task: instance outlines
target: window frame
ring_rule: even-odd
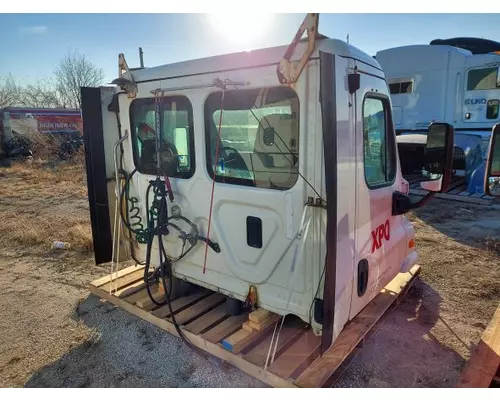
[[[279,192],[283,192],[293,189],[299,180],[299,166],[301,149],[300,142],[300,136],[301,132],[300,125],[300,97],[296,90],[290,87],[285,87],[293,92],[295,101],[297,101],[297,109],[295,112],[297,116],[297,121],[298,130],[297,135],[298,149],[296,178],[293,184],[288,188],[273,188],[257,186],[253,180],[229,176],[218,176],[215,172],[213,163],[211,163],[211,131],[210,127],[212,122],[213,115],[208,115],[209,100],[211,96],[217,95],[223,93],[220,91],[213,91],[208,94],[204,102],[203,113],[205,133],[205,144],[206,166],[206,170],[211,180],[215,178],[215,182],[237,186],[250,187],[263,190],[271,190]],[[242,89],[237,89],[227,90],[226,93],[231,92],[238,93],[236,92],[255,91],[266,89],[277,89],[284,88],[284,86],[267,86],[263,87],[254,87]],[[218,120],[216,126],[218,129]]]
[[[465,87],[467,92],[468,91],[478,91],[491,90],[500,89],[500,65],[497,65],[493,66],[480,66],[472,67],[467,70]],[[496,82],[495,87],[486,89],[469,89],[469,74],[473,71],[480,70],[484,70],[486,69],[496,69]]]
[[[388,88],[389,95],[402,95],[400,94],[406,95],[410,94],[414,92],[415,85],[414,80],[413,78],[395,78],[397,79],[388,80],[387,84]],[[407,84],[411,85],[411,91],[409,92],[402,92],[401,89],[403,84]],[[391,85],[398,85],[398,87],[399,91],[395,92],[391,92]]]
[[[165,101],[172,102],[179,99],[187,104],[188,120],[188,137],[189,145],[188,145],[190,160],[190,169],[187,171],[178,172],[175,176],[169,176],[169,178],[176,179],[189,179],[194,176],[196,169],[195,139],[194,128],[194,113],[192,103],[188,96],[182,95],[162,96],[162,102]],[[155,104],[155,97],[145,97],[143,98],[136,98],[130,103],[129,110],[130,127],[132,142],[132,149],[134,165],[138,172],[145,175],[156,175],[156,171],[146,171],[140,168],[139,159],[139,154],[137,142],[137,136],[135,132],[135,128],[133,112],[133,108],[134,104],[144,105]],[[164,116],[162,111],[161,122],[161,126],[163,127]]]
[[[382,94],[377,92],[367,92],[364,97],[362,103],[362,139],[363,147],[362,145],[363,157],[363,173],[365,182],[369,190],[375,190],[392,186],[395,182],[398,170],[398,164],[397,147],[393,123],[391,114],[389,110],[391,110],[391,105],[388,96]],[[366,163],[365,140],[365,103],[367,99],[373,99],[380,100],[383,106],[384,114],[386,139],[390,141],[390,145],[393,151],[392,156],[392,160],[388,160],[393,166],[391,179],[374,185],[368,182],[366,174]]]

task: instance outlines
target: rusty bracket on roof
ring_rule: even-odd
[[[137,85],[125,59],[124,53],[120,53],[118,57],[118,69],[119,73],[118,74],[119,77],[111,82],[117,85],[126,92],[129,98],[135,98],[137,94]],[[124,73],[128,74],[129,78],[124,78]]]
[[[277,73],[280,83],[285,84],[290,84],[296,82],[315,48],[315,43],[318,35],[319,13],[308,13],[298,30],[293,40],[287,49],[277,68]],[[297,45],[307,30],[308,47],[298,62],[291,62],[290,60]]]

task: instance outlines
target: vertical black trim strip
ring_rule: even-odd
[[[82,105],[82,112],[86,169],[88,194],[92,231],[93,244],[95,260],[96,265],[112,261],[112,239],[107,191],[107,183],[105,157],[102,120],[101,97],[100,88],[81,87]]]
[[[327,250],[325,270],[325,279],[323,296],[324,308],[321,348],[322,354],[332,345],[335,307],[336,276],[337,230],[337,122],[336,109],[335,58],[334,54],[320,52],[320,97],[322,116],[323,139],[325,168],[325,180],[327,203],[327,221],[326,244]]]

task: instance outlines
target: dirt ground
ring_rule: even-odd
[[[0,343],[0,387],[264,387],[262,383],[231,367],[222,367],[216,359],[205,360],[185,347],[179,339],[91,295],[86,288],[88,282],[108,273],[108,268],[94,266],[84,170],[80,165],[40,165],[36,163],[0,169],[0,329],[3,339]],[[391,311],[360,353],[346,364],[334,385],[340,387],[453,387],[465,363],[500,301],[500,205],[477,206],[434,199],[429,205],[410,216],[415,225],[422,272],[405,299]],[[50,250],[53,239],[71,242],[70,250]]]

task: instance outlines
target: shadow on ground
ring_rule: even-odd
[[[413,211],[413,215],[423,221],[426,225],[431,227],[449,238],[462,244],[481,249],[488,245],[488,241],[495,241],[500,242],[500,201],[496,200],[490,205],[477,205],[439,199],[432,199],[427,205]],[[500,245],[498,251],[500,256]]]
[[[417,277],[404,300],[387,314],[375,334],[365,343],[359,355],[344,364],[341,372],[332,386],[337,387],[453,387],[457,381],[465,362],[461,355],[441,343],[439,336],[454,336],[461,345],[468,348],[470,344],[464,343],[460,337],[440,315],[441,297],[429,285]]]
[[[73,316],[93,329],[93,333],[86,342],[74,348],[61,358],[37,371],[26,383],[25,387],[266,387],[263,383],[214,358],[207,360],[190,350],[176,337],[91,295],[79,304]],[[463,365],[463,359],[455,352],[441,345],[431,331],[437,324],[444,325],[439,316],[440,298],[429,286],[417,278],[414,285],[400,305],[389,313],[375,334],[335,383],[336,387],[433,387],[452,386],[458,378],[459,371]],[[446,334],[455,334],[450,329]]]
[[[75,320],[80,320],[94,331],[87,341],[71,350],[58,360],[42,368],[32,375],[24,387],[260,387],[265,386],[258,381],[230,366],[222,365],[217,358],[205,359],[191,350],[179,339],[155,326],[129,314],[109,303],[103,302],[94,295],[90,295],[79,304],[73,316]]]

